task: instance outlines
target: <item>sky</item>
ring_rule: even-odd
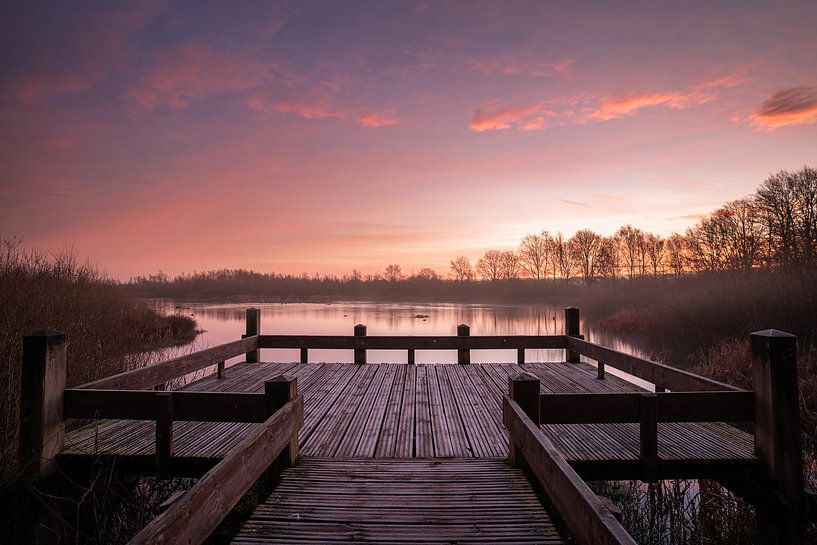
[[[590,228],[607,236],[626,223],[664,235],[682,231],[722,203],[749,195],[770,173],[817,165],[817,7],[814,1],[651,2],[280,1],[2,2],[0,14],[0,234],[50,252],[70,248],[119,279],[162,271],[173,274],[227,267],[291,273],[377,272],[396,262],[407,274],[427,266],[447,274],[449,261],[460,254],[476,259],[488,248],[513,249],[525,234]]]

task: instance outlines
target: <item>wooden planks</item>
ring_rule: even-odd
[[[232,542],[236,545],[267,543],[288,544],[312,544],[349,542],[380,544],[520,543],[556,544],[562,541],[523,474],[500,460],[384,460],[302,459],[297,466],[286,471],[280,484],[269,498],[255,510]]]
[[[300,434],[301,453],[306,456],[370,458],[501,458],[508,455],[506,431],[502,424],[500,397],[507,393],[507,375],[525,370],[541,380],[541,392],[568,394],[644,392],[639,387],[608,374],[605,380],[597,380],[594,366],[561,363],[442,365],[275,363],[238,364],[225,370],[224,378],[208,377],[184,387],[184,391],[209,392],[261,393],[264,381],[282,373],[297,377],[304,400],[305,422]],[[723,423],[658,423],[659,472],[663,475],[685,472],[704,465],[712,473],[719,467],[756,462],[751,436]],[[628,423],[546,424],[541,428],[571,463],[588,471],[602,471],[613,466],[630,472],[639,456],[639,425]],[[153,468],[155,435],[153,422],[104,420],[68,433],[63,457],[109,456],[133,461],[145,459],[145,470]],[[194,465],[222,458],[231,446],[254,429],[255,424],[237,423],[174,422],[174,456]],[[672,394],[691,397],[681,405],[694,405],[694,396],[721,397],[718,393]],[[744,393],[729,393],[737,399],[744,397]]]

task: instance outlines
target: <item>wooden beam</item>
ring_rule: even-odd
[[[734,386],[707,378],[673,367],[644,359],[608,348],[573,337],[567,337],[567,343],[569,348],[596,361],[604,361],[605,365],[613,367],[652,383],[674,391],[693,391],[702,390],[739,391],[740,389]]]
[[[520,406],[527,416],[533,421],[535,425],[539,426],[540,400],[540,383],[539,378],[527,372],[510,374],[508,380],[508,394],[511,399]],[[509,439],[509,458],[511,463],[516,466],[523,466],[523,458],[516,449],[513,441]]]
[[[465,349],[469,350],[482,349],[563,349],[568,345],[565,335],[543,336],[366,336],[296,335],[260,335],[259,348],[298,349],[304,347],[311,349],[338,349],[395,350],[454,350]]]
[[[359,364],[366,364],[366,348],[355,348],[354,353],[354,363]],[[358,324],[354,326],[354,337],[357,338],[366,337],[367,331],[367,327],[363,324]]]
[[[458,351],[458,364],[470,364],[470,350],[466,348],[459,348]],[[457,337],[470,337],[470,327],[466,324],[459,324],[457,327]]]
[[[55,473],[57,469],[56,458],[64,444],[63,399],[66,377],[66,346],[64,333],[45,331],[25,336],[23,340],[23,348],[20,377],[20,407],[19,452],[20,467],[25,476],[34,480],[45,478]]]
[[[248,490],[262,475],[271,461],[275,459],[291,441],[292,431],[299,429],[303,422],[303,400],[300,395],[283,407],[247,436],[220,462],[169,508],[155,518],[128,543],[134,545],[183,543],[189,545],[197,545],[203,543]]]
[[[568,307],[564,309],[564,321],[565,335],[569,337],[579,337],[580,333],[580,312],[578,308],[574,307]],[[576,350],[569,349],[566,354],[566,361],[569,363],[580,363],[580,355]]]
[[[414,365],[415,363],[415,356],[416,358],[415,349],[413,348],[409,348],[411,349],[408,349],[407,359],[407,363],[410,365]]]
[[[181,421],[225,422],[262,422],[267,418],[264,394],[233,392],[207,392],[185,391],[162,392],[145,390],[110,390],[66,389],[63,413],[64,418],[73,418],[153,420],[162,415],[163,408],[160,394],[170,396],[173,404],[174,420]]]
[[[308,348],[304,347],[300,347],[300,363],[304,364],[308,363]]]
[[[257,348],[258,344],[258,336],[241,339],[220,345],[201,351],[169,360],[158,364],[129,371],[79,386],[79,388],[102,389],[128,389],[135,390],[152,388],[157,385],[213,365]]]
[[[557,449],[536,425],[527,416],[522,408],[507,396],[503,396],[503,422],[509,433],[510,442],[514,444],[545,491],[556,510],[564,520],[575,540],[582,545],[635,545],[635,542],[605,505],[570,466]]]
[[[790,507],[787,513],[783,514],[758,509],[758,528],[762,542],[796,544],[803,543],[805,513],[802,468],[802,455],[800,438],[799,397],[797,373],[797,338],[793,335],[774,329],[756,332],[750,335],[753,386],[755,394],[755,451],[765,462],[768,476]]]
[[[156,399],[158,412],[155,423],[155,444],[156,466],[157,472],[160,476],[164,476],[167,472],[173,453],[173,414],[174,410],[172,392],[156,392]]]
[[[658,439],[657,394],[653,393],[644,393],[639,395],[640,423],[640,458],[643,469],[645,482],[656,482],[658,473]]]
[[[592,393],[542,394],[540,402],[540,423],[544,424],[640,422],[640,393],[636,392],[628,393]],[[754,420],[754,392],[734,391],[720,392],[708,391],[706,392],[673,392],[656,394],[657,422],[750,422]]]
[[[260,325],[261,311],[257,308],[251,307],[246,309],[246,331],[245,338],[256,337],[260,334]],[[259,361],[260,357],[260,353],[259,346],[256,346],[255,348],[246,352],[245,361],[248,363],[255,363]]]

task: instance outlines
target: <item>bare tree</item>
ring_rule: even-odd
[[[685,248],[685,240],[683,236],[677,233],[673,233],[670,237],[666,239],[665,246],[665,262],[675,276],[680,277],[683,272],[686,265]]]
[[[564,236],[560,231],[550,240],[551,248],[551,258],[553,269],[553,278],[560,277],[566,282],[573,276],[575,262],[569,248],[568,241],[564,240]]]
[[[440,275],[432,268],[424,267],[419,270],[414,276],[414,278],[428,281],[439,280],[441,279]]]
[[[538,282],[547,275],[547,269],[550,253],[551,246],[549,242],[550,235],[546,231],[541,234],[526,235],[521,241],[518,254],[524,270],[529,277],[533,278]]]
[[[507,251],[503,251],[501,257],[501,278],[506,279],[515,279],[519,277],[521,269],[521,263],[519,255],[514,250],[509,250]]]
[[[459,256],[450,262],[451,274],[457,280],[461,282],[474,280],[475,274],[473,267],[469,259],[464,256]]]
[[[615,280],[617,274],[619,263],[618,244],[614,237],[601,237],[596,260],[596,272],[599,277],[610,280]]]
[[[595,274],[596,262],[601,242],[601,236],[589,229],[583,229],[576,232],[571,238],[568,243],[571,253],[576,260],[586,285],[590,283]]]
[[[633,279],[641,261],[641,257],[643,254],[643,241],[644,233],[639,229],[628,224],[620,228],[615,236],[619,246],[620,251],[628,271],[629,278]]]
[[[399,265],[395,264],[390,264],[385,268],[384,275],[385,279],[391,282],[396,282],[402,280],[404,276]]]
[[[502,278],[503,266],[503,252],[496,250],[487,250],[483,256],[478,261],[476,267],[477,273],[483,278],[491,281],[495,281]]]
[[[657,276],[663,272],[663,265],[665,249],[665,241],[661,236],[650,233],[645,234],[645,240],[646,254],[652,269],[652,275]]]

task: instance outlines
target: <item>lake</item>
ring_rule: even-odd
[[[556,335],[564,333],[564,308],[559,306],[438,303],[433,304],[365,302],[307,303],[197,303],[169,300],[153,300],[154,307],[167,314],[179,313],[193,317],[203,331],[192,344],[162,350],[158,355],[163,359],[239,339],[245,331],[245,309],[251,306],[261,309],[261,334],[338,335],[352,335],[354,324],[366,324],[368,335],[456,335],[456,325],[469,324],[471,335]],[[649,357],[636,346],[604,330],[582,317],[579,329],[590,341],[639,356]],[[473,350],[471,356],[472,363],[493,362],[516,362],[516,350]],[[309,362],[353,362],[353,350],[309,350]],[[456,351],[427,351],[417,350],[415,363],[457,363]],[[299,361],[299,351],[294,349],[265,349],[261,351],[261,361],[282,362]],[[387,351],[371,350],[367,354],[368,362],[407,363],[407,351]],[[564,361],[564,350],[526,350],[526,361]],[[243,359],[235,357],[227,365]]]

